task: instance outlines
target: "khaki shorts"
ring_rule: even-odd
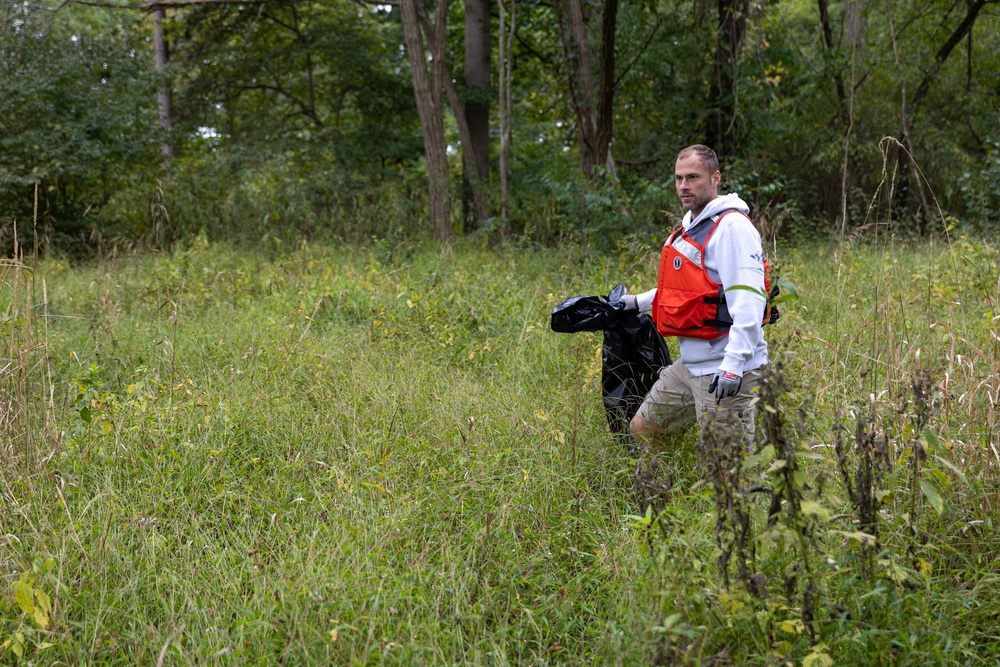
[[[755,407],[762,370],[758,369],[745,372],[740,392],[734,396],[723,398],[717,405],[714,393],[707,391],[713,375],[693,376],[679,360],[661,370],[659,378],[649,392],[636,413],[639,417],[658,426],[667,434],[676,433],[697,422],[703,433],[706,429],[725,430],[739,429],[748,447],[753,447],[755,432]]]

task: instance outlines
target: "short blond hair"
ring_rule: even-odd
[[[719,159],[714,150],[706,145],[702,144],[695,144],[682,149],[677,156],[678,160],[693,154],[708,168],[710,174],[720,171]]]

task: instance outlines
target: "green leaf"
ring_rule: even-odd
[[[45,629],[49,624],[49,616],[41,609],[36,607],[34,613],[32,617],[35,622],[40,628]]]
[[[760,295],[766,298],[767,296],[765,292],[761,289],[751,286],[747,285],[737,284],[738,285],[733,285],[726,288],[726,291],[735,290],[742,290],[749,291],[756,294]]]
[[[911,423],[907,423],[903,426],[902,435],[904,442],[909,442],[913,435],[914,427]]]
[[[787,296],[791,298],[795,298],[799,297],[798,291],[794,284],[786,280],[779,280],[777,284],[781,290],[787,292]]]
[[[920,487],[923,494],[935,510],[940,514],[943,512],[943,501],[937,490],[931,482],[927,480],[920,480]]]
[[[41,588],[35,588],[34,592],[38,607],[46,614],[50,614],[52,607],[50,598]]]
[[[901,584],[910,579],[909,574],[907,571],[896,563],[889,559],[887,559],[878,561],[885,571],[887,576],[896,584]]]
[[[825,646],[819,644],[813,651],[803,659],[802,666],[805,667],[831,667],[834,665],[834,661],[825,651]]]
[[[875,546],[877,540],[873,535],[858,531],[850,532],[852,531],[833,530],[828,531],[834,534],[839,534],[849,539],[853,539],[870,546]]]
[[[962,471],[949,461],[937,455],[934,455],[934,459],[950,470],[965,486],[970,486],[969,481]]]
[[[745,459],[742,465],[744,470],[749,470],[759,465],[764,465],[772,461],[776,454],[775,448],[772,445],[768,444],[757,453],[749,456]]]
[[[940,488],[944,488],[945,489],[950,488],[950,480],[944,471],[934,468],[927,467],[923,470],[924,474],[934,483]]]
[[[19,580],[14,585],[14,589],[15,599],[18,605],[25,614],[33,615],[35,608],[33,598],[33,586],[25,580]]]
[[[812,500],[802,500],[800,505],[803,515],[807,516],[817,516],[820,520],[825,521],[830,517],[830,512],[818,503]]]
[[[782,632],[795,635],[801,634],[805,630],[803,622],[799,619],[787,619],[778,623],[778,629]]]
[[[925,428],[921,436],[921,440],[926,447],[930,450],[938,449],[940,445],[939,439],[935,433]]]

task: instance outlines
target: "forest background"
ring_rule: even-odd
[[[889,206],[898,231],[940,236],[950,227],[984,233],[1000,205],[1000,76],[996,2],[990,0],[814,1],[792,0],[523,1],[401,2],[173,0],[166,2],[4,2],[0,15],[0,238],[10,250],[18,222],[22,243],[36,229],[40,247],[82,255],[136,242],[163,248],[203,230],[210,239],[278,243],[321,237],[350,241],[478,234],[544,244],[567,240],[611,248],[637,238],[644,243],[663,236],[664,209],[673,209],[672,161],[680,147],[700,141],[715,146],[723,160],[727,189],[754,204],[760,222],[787,236],[851,232],[874,222],[873,205]]]

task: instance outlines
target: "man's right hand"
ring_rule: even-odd
[[[609,305],[616,311],[625,313],[638,311],[638,303],[636,295],[629,294],[623,284],[619,284],[609,293],[608,297]]]
[[[627,294],[622,297],[621,301],[624,305],[624,311],[627,312],[634,311],[638,311],[637,295]]]

